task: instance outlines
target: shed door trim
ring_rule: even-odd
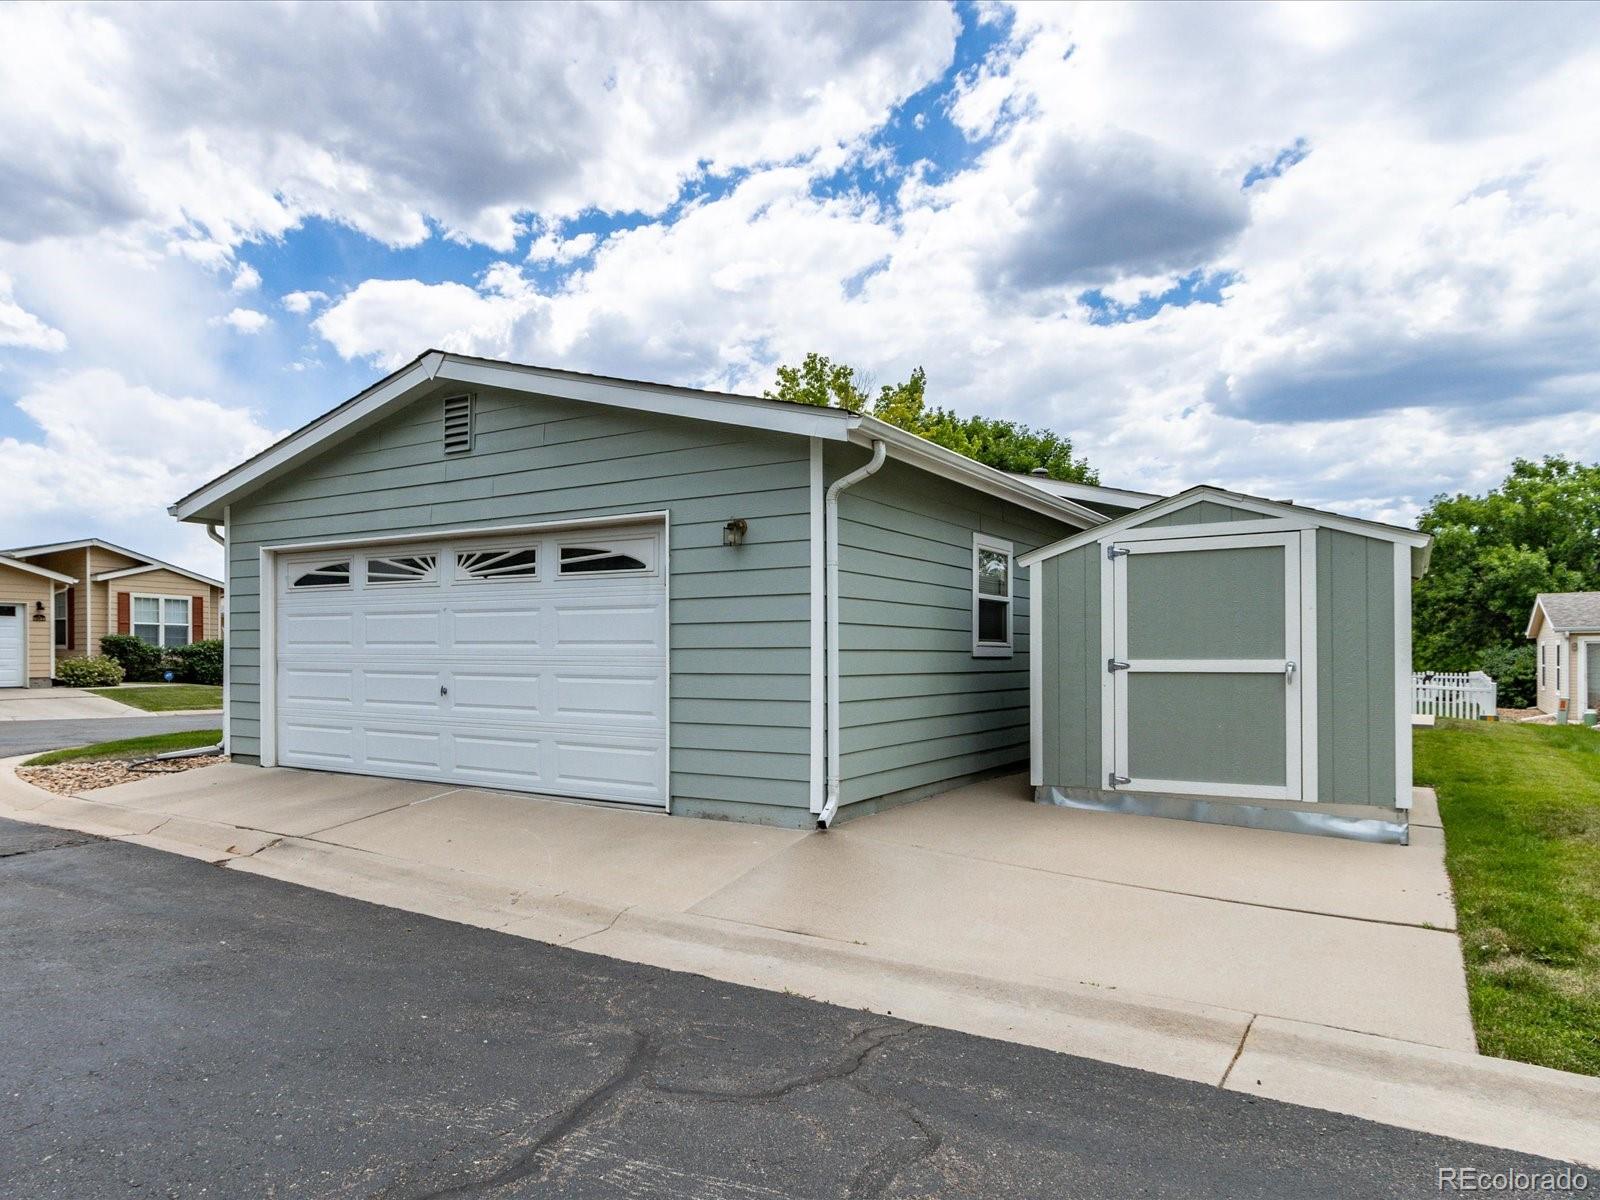
[[[1108,773],[1126,778],[1117,780],[1119,790],[1314,802],[1317,798],[1317,716],[1315,531],[1289,531],[1159,539],[1106,538],[1102,544],[1102,647],[1107,664],[1102,687],[1102,747]],[[1133,658],[1129,657],[1128,564],[1135,555],[1184,553],[1272,546],[1282,547],[1284,580],[1284,640],[1281,658]],[[1284,785],[1134,777],[1129,769],[1129,694],[1132,677],[1142,674],[1180,674],[1225,673],[1235,675],[1285,675],[1284,747]],[[1296,664],[1293,672],[1285,672],[1288,661]]]

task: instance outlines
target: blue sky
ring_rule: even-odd
[[[1162,492],[1206,480],[1403,522],[1438,491],[1490,487],[1516,454],[1600,452],[1600,229],[1593,78],[1600,77],[1600,9],[1590,6],[1021,5],[882,4],[845,6],[188,6],[182,9],[14,5],[0,11],[11,60],[0,72],[0,181],[0,472],[13,483],[0,543],[94,533],[214,570],[212,545],[164,516],[170,500],[430,346],[684,384],[760,391],[780,364],[816,348],[885,381],[925,366],[935,402],[1061,429],[1113,484]]]

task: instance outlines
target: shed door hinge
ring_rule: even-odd
[[[1108,788],[1115,789],[1120,785],[1124,785],[1131,782],[1130,777],[1118,774],[1114,770],[1108,773]]]
[[[1121,547],[1111,544],[1106,546],[1106,559],[1113,560],[1119,557],[1131,554],[1131,550],[1126,547]]]
[[[1110,673],[1129,669],[1130,665],[1127,661],[1118,660],[1113,657],[1107,659],[1106,670]]]

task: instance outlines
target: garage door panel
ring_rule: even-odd
[[[358,644],[369,650],[393,652],[406,651],[437,652],[441,639],[441,613],[436,609],[428,611],[372,611],[364,614],[361,624],[361,638]]]
[[[347,647],[353,644],[355,636],[355,620],[353,614],[347,612],[291,611],[283,614],[280,622],[282,645],[288,650],[322,647]]]
[[[299,719],[282,719],[279,726],[280,758],[285,765],[342,769],[353,769],[357,763],[360,746],[359,733],[355,724],[311,721]]]
[[[446,614],[451,632],[450,644],[461,650],[485,649],[497,653],[513,650],[536,650],[542,643],[541,633],[543,613],[540,607],[525,606],[513,608],[489,608],[471,611],[456,609]]]
[[[293,588],[298,558],[286,560],[278,584],[277,656],[278,761],[288,765],[660,805],[666,798],[667,721],[666,574],[564,577],[548,569],[535,577],[457,579],[456,555],[486,544],[463,539],[425,547],[452,566],[433,579],[402,585],[370,584],[362,548],[332,551],[351,560],[351,587]],[[540,563],[557,563],[558,537],[519,539],[540,546]],[[408,552],[392,546],[382,552],[393,557]]]
[[[650,797],[658,791],[663,752],[662,745],[648,743],[626,744],[613,739],[595,740],[567,736],[554,738],[554,761],[553,784],[562,792],[599,794],[621,799]]]
[[[465,669],[456,669],[451,673],[450,696],[450,710],[454,716],[500,721],[524,722],[537,719],[541,714],[540,698],[543,691],[542,681],[538,672],[515,673]]]
[[[555,626],[554,649],[564,654],[593,648],[611,654],[628,651],[655,650],[661,646],[661,612],[659,603],[620,605],[593,603],[586,605],[559,603],[555,606]]]
[[[356,671],[348,667],[313,667],[286,663],[280,670],[280,702],[292,704],[303,703],[349,707],[356,702]]]
[[[541,769],[541,740],[538,736],[488,733],[472,734],[456,732],[452,737],[455,774],[464,779],[475,782],[537,790],[545,787],[544,773]]]
[[[664,708],[664,671],[629,672],[623,669],[602,671],[590,668],[583,670],[558,670],[554,672],[554,701],[552,717],[564,723],[608,720],[655,723]]]
[[[364,765],[369,771],[382,772],[389,769],[435,772],[443,769],[443,737],[441,733],[398,728],[370,727],[365,730],[364,747]]]
[[[367,668],[362,674],[364,703],[369,711],[414,715],[423,718],[435,716],[439,709],[441,683],[441,673],[437,670],[384,670]]]

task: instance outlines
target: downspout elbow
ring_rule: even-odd
[[[218,532],[218,523],[214,521],[209,521],[205,523],[205,529],[209,537],[219,545],[226,547],[226,541],[223,535]]]
[[[827,776],[824,802],[817,816],[817,828],[824,830],[830,827],[839,807],[842,777],[842,757],[840,745],[841,713],[840,707],[838,497],[846,490],[877,472],[886,460],[886,444],[874,438],[871,457],[867,463],[837,480],[827,489],[825,501],[825,602],[826,612]]]

